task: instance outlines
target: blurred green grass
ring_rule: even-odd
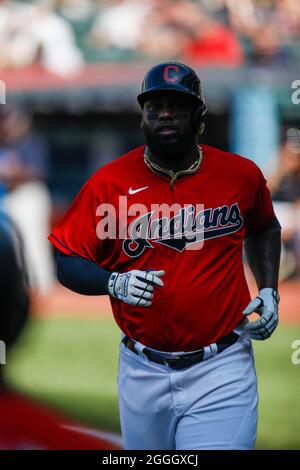
[[[93,426],[120,433],[118,413],[117,390],[117,375],[120,332],[112,318],[98,319],[67,319],[63,318],[36,319],[31,321],[25,333],[8,356],[5,368],[7,380],[17,389],[61,410],[66,414]],[[260,397],[259,408],[259,420],[257,449],[300,449],[300,365],[293,365],[291,361],[292,350],[291,345],[295,339],[300,339],[300,327],[279,326],[272,338],[265,342],[254,342],[255,355]]]

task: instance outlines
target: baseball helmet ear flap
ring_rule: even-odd
[[[207,111],[207,108],[204,102],[203,103],[199,105],[196,107],[193,119],[195,124],[195,129],[197,134],[200,135],[204,132],[205,125],[204,121],[204,117]]]

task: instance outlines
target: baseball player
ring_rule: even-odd
[[[137,148],[99,169],[82,188],[62,220],[49,237],[58,251],[57,260],[58,278],[63,285],[77,292],[88,295],[109,294],[115,320],[121,330],[118,381],[119,410],[124,449],[252,449],[255,443],[257,424],[257,385],[251,339],[264,340],[272,334],[278,324],[278,276],[280,252],[280,225],[275,216],[266,182],[259,168],[251,160],[205,145],[198,145],[198,137],[203,131],[206,108],[200,80],[190,67],[174,61],[154,65],[146,74],[138,100],[142,110],[141,126],[147,144]],[[259,289],[257,296],[251,301],[244,273],[242,258],[243,246]],[[260,319],[250,322],[247,317],[257,311]]]

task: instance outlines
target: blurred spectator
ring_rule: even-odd
[[[50,10],[46,4],[35,4],[14,2],[10,0],[0,0],[0,67],[5,68],[17,68],[32,65],[38,63],[50,71],[57,74],[66,75],[78,72],[81,68],[83,64],[82,54],[75,44],[75,38],[72,29],[66,21]]]
[[[73,31],[76,41],[77,46],[79,47],[85,60],[89,60],[88,54],[89,48],[87,40],[87,36],[99,11],[99,1],[89,0],[46,0],[48,5],[52,5],[53,10],[69,24]]]
[[[289,58],[290,52],[287,47],[295,42],[299,42],[300,28],[300,5],[298,0],[246,0],[242,1],[234,0],[227,0],[228,14],[231,26],[239,33],[241,37],[248,40],[248,46],[250,57],[255,61],[282,61]]]
[[[298,130],[298,140],[290,136],[292,130],[293,134],[297,129],[290,129],[287,141],[282,145],[280,156],[280,162],[277,171],[270,180],[269,184],[274,204],[274,209],[282,226],[282,238],[284,245],[285,267],[289,275],[300,276],[300,133]]]
[[[144,21],[143,27],[137,43],[138,50],[147,56],[157,60],[172,59],[179,59],[182,55],[184,48],[189,42],[189,31],[184,22],[192,19],[192,14],[191,9],[196,13],[195,22],[197,21],[198,7],[190,2],[186,6],[183,18],[176,18],[178,9],[178,2],[170,0],[150,0],[151,7],[148,11]]]
[[[216,65],[239,66],[243,61],[243,52],[238,39],[234,31],[230,30],[226,25],[219,23],[211,18],[205,13],[199,11],[198,15],[199,19],[195,24],[186,23],[186,27],[190,27],[190,39],[183,51],[183,59],[189,61],[202,65]],[[178,9],[178,19],[181,13],[180,10],[183,12],[185,2],[182,2],[181,8]],[[191,10],[191,20],[193,15]]]
[[[90,431],[67,419],[13,390],[5,381],[4,372],[5,366],[0,360],[0,450],[75,450],[79,449],[98,450],[117,450],[121,447],[110,438],[101,437],[89,436]],[[0,327],[0,339],[9,351],[11,346],[15,343],[27,322],[29,310],[29,299],[26,278],[26,268],[23,256],[23,249],[21,237],[9,218],[0,213]]]
[[[46,238],[49,231],[49,221],[51,209],[51,202],[47,187],[44,181],[47,175],[47,145],[41,136],[32,132],[32,124],[30,116],[15,107],[4,105],[0,107],[0,183],[2,190],[1,206],[5,212],[9,214],[19,229],[24,240],[25,248],[25,257],[28,265],[30,285],[43,295],[54,284],[53,262]]]
[[[136,50],[141,36],[143,33],[143,28],[145,24],[147,14],[151,7],[151,0],[112,0],[108,1],[103,1],[104,5],[96,19],[89,36],[90,43],[100,48],[107,47],[114,47],[126,50]]]
[[[92,16],[98,11],[97,4],[94,0],[46,0],[49,6],[52,6],[53,9],[62,15],[71,22],[84,21],[88,19]]]

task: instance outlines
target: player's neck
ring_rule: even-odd
[[[191,165],[195,163],[199,157],[199,154],[197,142],[195,141],[190,148],[185,154],[173,159],[174,158],[160,156],[155,153],[151,151],[149,147],[147,147],[147,154],[150,160],[154,163],[166,169],[174,171],[180,171],[188,169]]]

